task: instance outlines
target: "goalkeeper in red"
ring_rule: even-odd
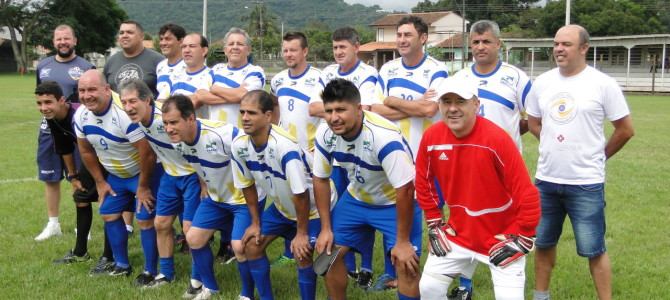
[[[525,269],[525,255],[534,249],[535,230],[540,216],[539,193],[532,183],[522,158],[514,142],[505,131],[486,119],[477,115],[479,104],[476,82],[461,78],[448,78],[438,87],[439,105],[442,121],[435,124],[425,131],[418,150],[416,162],[416,191],[418,203],[424,211],[428,229],[430,255],[425,264],[420,283],[421,299],[444,299],[451,281],[466,270],[472,269],[480,262],[490,267],[496,299],[524,299]],[[449,217],[445,220],[442,209],[438,205],[438,193],[442,193],[447,204]],[[439,185],[440,191],[436,190],[435,180]]]

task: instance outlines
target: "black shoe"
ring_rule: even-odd
[[[353,271],[347,271],[347,274],[348,278],[352,279],[352,280],[356,281],[358,280],[359,272]]]
[[[134,281],[134,285],[139,287],[143,287],[151,283],[155,278],[155,277],[148,272],[144,271],[136,277]]]
[[[123,267],[115,266],[113,270],[107,274],[110,276],[116,277],[121,276],[125,276],[127,277],[131,275],[132,273],[132,267],[129,266],[124,268]]]
[[[89,254],[85,253],[84,255],[80,256],[75,255],[71,249],[65,256],[59,259],[53,260],[54,265],[55,264],[70,264],[80,262],[85,262],[90,260],[91,258]]]
[[[447,295],[447,299],[450,300],[471,300],[472,292],[472,290],[468,290],[463,287],[454,287],[451,292]]]
[[[143,286],[143,288],[150,289],[155,288],[171,283],[171,281],[161,274],[159,274],[156,278],[146,285]]]
[[[367,271],[360,271],[359,273],[358,271],[358,276],[356,281],[359,287],[363,289],[363,290],[367,290],[372,286],[373,280],[373,275],[371,272]]]
[[[108,274],[112,271],[113,271],[115,266],[115,262],[103,256],[101,257],[100,257],[94,268],[89,272],[89,276],[107,275]]]
[[[195,298],[202,290],[203,288],[202,286],[195,288],[197,287],[194,287],[189,283],[188,287],[184,294],[182,294],[182,298],[185,299],[191,299]]]
[[[224,249],[220,249],[217,255],[216,260],[220,262],[222,264],[229,264],[235,260],[236,258],[234,253],[230,247],[228,247]]]

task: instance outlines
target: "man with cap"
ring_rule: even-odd
[[[525,255],[534,248],[534,236],[540,213],[539,194],[530,179],[521,155],[511,137],[492,122],[476,114],[480,106],[475,81],[459,78],[449,78],[438,87],[439,107],[442,121],[431,126],[424,134],[417,152],[415,185],[418,203],[424,211],[428,230],[430,253],[426,262],[420,282],[421,299],[443,299],[453,278],[475,264],[484,263],[490,267],[496,299],[524,299]],[[445,222],[435,186],[439,187],[449,209],[449,217]]]

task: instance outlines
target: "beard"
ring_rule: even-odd
[[[74,52],[74,48],[68,48],[68,50],[64,52],[57,50],[57,55],[62,58],[69,58]]]

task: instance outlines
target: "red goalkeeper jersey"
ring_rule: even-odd
[[[487,119],[478,116],[471,134],[461,138],[456,138],[444,122],[436,123],[425,131],[421,141],[416,160],[416,191],[418,203],[424,211],[427,221],[441,218],[442,214],[437,191],[441,191],[449,213],[448,223],[457,232],[455,237],[450,236],[449,240],[461,246],[486,255],[491,246],[498,241],[493,236],[503,233],[520,234],[534,237],[540,214],[539,193],[531,181],[522,158],[514,142],[505,131]]]

